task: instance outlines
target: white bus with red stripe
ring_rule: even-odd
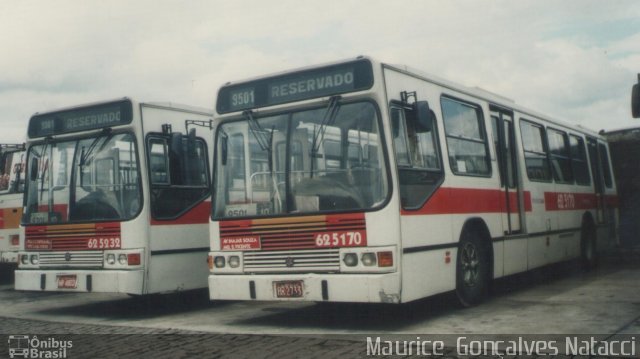
[[[22,213],[22,206],[24,186],[24,174],[25,148],[24,144],[0,144],[0,265],[5,269],[13,270],[16,266],[17,262],[17,255],[19,248],[19,239],[20,231],[19,226]]]
[[[185,290],[207,287],[208,224],[211,210],[210,191],[210,152],[212,114],[210,110],[169,103],[145,103],[124,99],[95,103],[35,114],[31,119],[28,128],[26,186],[22,224],[25,229],[24,242],[21,248],[15,286],[17,290],[127,293],[137,295]]]
[[[405,67],[381,63],[368,58],[360,58],[227,84],[220,89],[217,97],[213,186],[214,207],[210,229],[211,241],[209,286],[211,299],[336,301],[402,303],[455,289],[462,304],[471,305],[484,299],[492,279],[579,257],[587,267],[595,265],[597,249],[616,242],[617,217],[615,184],[611,172],[607,143],[597,133],[547,117],[483,90],[464,87]]]

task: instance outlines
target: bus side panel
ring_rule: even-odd
[[[207,263],[208,243],[208,223],[196,224],[177,224],[175,220],[162,225],[152,225],[150,229],[151,236],[150,245],[150,262],[148,288],[149,293],[201,288],[207,286],[208,267]]]
[[[403,253],[401,266],[402,286],[402,302],[407,302],[452,289],[455,284],[455,268],[454,264],[457,246],[452,233],[451,218],[450,214],[420,214],[421,210],[401,210],[395,161],[391,162],[395,164],[391,169],[394,175],[394,195],[392,199],[399,214],[400,238]],[[387,97],[388,101],[399,101],[401,92],[405,91],[409,92],[416,91],[418,101],[428,101],[432,110],[436,113],[439,140],[441,144],[441,153],[444,142],[444,137],[439,103],[440,91],[438,86],[418,78],[385,68],[384,73]],[[388,135],[386,144],[391,157],[395,152],[392,139]],[[449,252],[450,263],[445,263],[445,252]],[[391,134],[390,126],[384,130]],[[442,161],[446,171],[446,160]],[[445,181],[448,176],[445,172]],[[451,248],[442,248],[443,245]],[[425,205],[429,204],[428,200]]]
[[[209,248],[208,224],[210,215],[211,203],[209,198],[196,203],[193,207],[180,214],[177,218],[165,220],[153,219],[151,213],[150,189],[146,185],[145,202],[149,209],[147,220],[149,224],[149,247],[147,281],[147,293],[154,293],[207,287],[207,255]],[[185,120],[210,120],[210,115],[202,113],[162,107],[156,107],[144,104],[142,108],[142,117],[145,136],[150,133],[162,133],[162,124],[170,124],[173,132],[181,132],[185,135]],[[190,127],[196,129],[196,136],[206,140],[210,168],[213,148],[211,144],[212,135],[209,129],[201,127]],[[146,152],[146,137],[140,141]],[[146,164],[142,170],[146,175],[148,171]]]
[[[388,100],[400,101],[400,92],[416,92],[416,101],[429,101],[429,106],[436,116],[439,143],[444,173],[444,181],[419,210],[402,210],[401,223],[401,234],[403,250],[402,277],[402,298],[404,302],[454,289],[456,284],[456,264],[458,243],[464,224],[471,218],[478,218],[485,223],[492,237],[501,236],[502,231],[501,206],[494,201],[499,195],[499,176],[494,147],[488,140],[488,146],[492,170],[491,174],[486,177],[465,176],[455,175],[450,170],[446,135],[442,116],[441,101],[443,95],[451,96],[481,106],[484,116],[484,128],[487,134],[490,128],[487,103],[450,89],[445,89],[438,85],[389,69],[385,69],[385,78]],[[497,242],[493,244],[494,250],[494,276],[501,276],[503,272],[503,242]],[[492,203],[488,207],[485,202],[468,198],[467,194],[488,200]],[[489,242],[493,238],[483,238]]]
[[[455,265],[452,264],[457,252],[457,245],[453,242],[451,230],[451,215],[404,215],[400,217],[401,223],[401,233],[404,249],[402,267],[403,290],[402,295],[403,302],[409,301],[450,290],[455,282]],[[451,244],[451,248],[442,248],[438,249],[437,244],[447,243]],[[446,253],[449,253],[449,263],[446,262]]]

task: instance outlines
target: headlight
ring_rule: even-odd
[[[343,258],[343,260],[346,266],[353,267],[357,265],[358,263],[358,258],[356,254],[354,253],[346,253]]]
[[[214,264],[216,268],[223,268],[225,265],[225,257],[223,256],[216,256],[214,259]]]
[[[39,261],[38,255],[31,255],[30,258],[30,262],[32,265],[36,265],[40,262]]]
[[[106,258],[106,260],[107,264],[111,265],[115,264],[116,261],[115,254],[108,254]]]
[[[125,254],[119,254],[118,259],[119,264],[123,265],[127,265],[127,255]]]
[[[240,263],[240,261],[239,256],[235,256],[235,255],[229,257],[229,265],[231,268],[235,268],[239,267]]]
[[[376,254],[374,253],[363,253],[361,258],[363,266],[372,266],[376,265]]]
[[[22,255],[21,256],[21,263],[25,265],[29,263],[29,259],[28,255],[24,254]]]

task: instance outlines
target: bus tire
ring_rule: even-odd
[[[597,253],[596,240],[597,242],[596,230],[592,223],[586,220],[583,224],[581,231],[581,243],[580,247],[581,259],[581,265],[584,270],[591,270],[597,266]]]
[[[470,231],[465,231],[461,237],[458,249],[456,265],[456,294],[460,304],[464,307],[470,307],[480,303],[485,300],[488,294],[489,285],[490,263],[490,256],[488,246],[484,243],[479,235]]]

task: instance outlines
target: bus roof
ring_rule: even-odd
[[[469,87],[411,67],[409,66],[380,62],[369,56],[357,56],[357,57],[296,68],[248,78],[242,80],[230,82],[226,82],[219,90],[226,87],[285,75],[296,72],[302,72],[319,68],[365,59],[371,62],[374,67],[380,67],[385,68],[418,78],[431,83],[476,97],[503,107],[512,109],[520,113],[528,115],[534,118],[541,119],[555,125],[600,138],[603,137],[596,131],[585,127],[579,124],[575,124],[565,120],[560,120],[544,114],[519,105],[514,100],[499,94],[477,87]]]
[[[431,83],[469,95],[506,108],[512,109],[520,113],[544,120],[555,125],[575,130],[589,135],[595,137],[602,137],[597,131],[587,128],[579,124],[573,124],[565,120],[560,120],[519,105],[514,100],[501,95],[486,90],[479,87],[468,87],[413,68],[403,65],[397,65],[382,63],[383,67],[415,77]]]

